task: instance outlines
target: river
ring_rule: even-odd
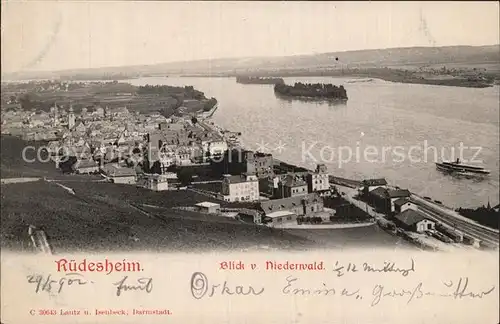
[[[246,148],[267,151],[277,158],[313,169],[317,163],[326,163],[331,174],[341,177],[357,179],[384,177],[392,184],[424,196],[429,196],[451,207],[476,207],[487,203],[489,198],[492,205],[497,205],[499,198],[499,87],[479,89],[411,84],[403,84],[377,80],[365,82],[351,78],[314,77],[298,78],[285,78],[286,83],[302,82],[343,84],[350,100],[344,105],[285,100],[275,97],[272,85],[249,85],[237,84],[234,78],[167,78],[155,77],[127,80],[134,85],[159,84],[178,86],[191,85],[211,97],[216,97],[220,105],[213,118],[216,123],[227,129],[242,132],[242,142]],[[484,180],[456,178],[440,173],[433,163],[442,159],[456,159],[461,149],[463,159],[472,164],[478,164],[492,171],[490,177]]]

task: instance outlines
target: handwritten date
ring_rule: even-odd
[[[43,275],[31,275],[27,276],[28,283],[35,285],[35,293],[44,292],[60,294],[65,286],[81,286],[86,285],[89,283],[93,283],[92,281],[88,281],[84,276],[78,273],[68,273],[63,277],[59,278],[55,278],[50,275],[45,276]]]

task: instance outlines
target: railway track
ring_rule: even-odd
[[[437,211],[431,207],[427,206],[424,204],[419,204],[419,207],[430,216],[443,223],[462,232],[467,235],[472,236],[472,237],[486,242],[498,246],[499,244],[499,234],[491,230],[491,231],[478,226],[474,224],[448,214],[442,213]]]

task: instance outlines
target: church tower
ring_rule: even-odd
[[[70,130],[74,128],[75,124],[75,116],[73,111],[73,107],[71,103],[70,105],[68,117],[68,127]]]

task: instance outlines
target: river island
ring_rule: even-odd
[[[346,101],[348,98],[346,90],[342,85],[338,86],[330,84],[325,84],[317,83],[313,84],[307,83],[296,82],[293,86],[284,84],[276,84],[274,88],[274,92],[278,95],[286,97],[298,98],[319,99],[335,100]]]

